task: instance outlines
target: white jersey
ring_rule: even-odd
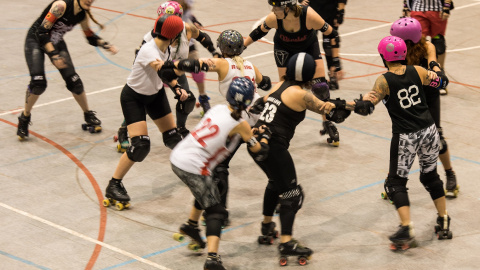
[[[185,25],[185,21],[184,24],[184,28],[178,41],[179,41],[177,45],[175,46],[170,46],[170,51],[171,57],[169,57],[173,60],[187,59],[188,58],[189,50],[189,41],[187,38],[187,31]],[[153,39],[153,37],[151,31],[147,33],[144,36],[143,41],[148,42]]]
[[[236,120],[231,117],[231,112],[227,105],[221,104],[211,108],[185,139],[178,143],[171,153],[170,158],[171,163],[177,167],[187,172],[199,175],[210,175],[213,168],[231,154],[240,141],[241,137],[237,134],[231,138],[229,136],[230,131],[240,123],[243,119]]]
[[[127,85],[131,88],[136,92],[140,94],[147,95],[152,95],[156,94],[159,90],[163,88],[163,83],[155,70],[151,68],[149,64],[157,59],[160,59],[164,61],[168,61],[168,49],[165,53],[160,50],[153,39],[152,39],[141,47],[136,57],[133,65],[132,70],[127,80]]]
[[[242,76],[241,70],[237,68],[236,63],[233,59],[229,58],[225,58],[229,64],[229,70],[226,76],[223,80],[219,82],[219,91],[225,99],[229,87],[234,78],[240,77],[244,77],[252,81],[255,88],[254,99],[253,97],[252,103],[261,96],[257,93],[256,86],[256,77],[255,70],[253,65],[250,61],[244,60],[244,75]],[[244,110],[242,113],[242,118],[248,122],[252,126],[257,122],[259,115],[247,114]]]

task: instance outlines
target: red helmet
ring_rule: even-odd
[[[184,28],[184,24],[181,18],[177,16],[168,14],[158,17],[155,23],[153,31],[156,34],[161,38],[168,39],[174,39],[182,32]]]

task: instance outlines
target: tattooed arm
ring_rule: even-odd
[[[47,53],[53,52],[55,48],[50,40],[50,36],[49,33],[54,24],[55,24],[56,20],[63,16],[66,8],[66,3],[63,1],[55,1],[52,5],[49,11],[39,27],[37,36],[44,47]]]
[[[304,92],[303,99],[306,109],[315,112],[319,114],[327,114],[336,106],[332,103],[330,102],[324,102],[313,95],[310,91],[306,91],[302,90]]]
[[[362,100],[366,101],[370,101],[374,105],[378,104],[385,96],[389,95],[389,87],[387,82],[384,76],[382,75],[377,78],[372,90],[365,95],[364,95]],[[346,107],[346,109],[350,110],[354,110],[356,102],[352,101],[351,102],[347,102]]]

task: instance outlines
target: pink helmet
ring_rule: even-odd
[[[166,14],[175,15],[181,17],[182,17],[183,13],[183,9],[181,5],[178,2],[174,1],[167,1],[159,6],[157,10],[158,17]]]
[[[380,53],[384,60],[389,62],[396,61],[405,60],[407,52],[407,48],[405,43],[401,38],[394,36],[388,36],[386,37],[385,37],[379,42],[378,47],[378,52]]]
[[[397,36],[403,39],[404,40],[410,40],[415,43],[419,42],[422,36],[422,27],[419,21],[413,18],[407,17],[403,18],[401,18],[394,22],[391,27],[390,34],[393,36]]]

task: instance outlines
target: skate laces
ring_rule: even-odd
[[[126,189],[124,187],[123,183],[119,181],[117,183],[117,180],[115,184],[118,188],[118,192],[123,195],[126,195],[127,193]]]

